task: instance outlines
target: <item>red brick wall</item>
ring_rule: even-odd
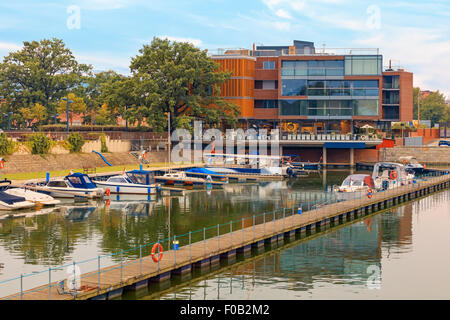
[[[354,155],[354,159],[355,163],[358,162],[378,162],[379,160],[379,150],[373,149],[355,149]]]

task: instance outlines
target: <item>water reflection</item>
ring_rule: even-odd
[[[14,277],[21,273],[28,273],[102,255],[102,264],[117,262],[120,256],[108,256],[125,249],[124,257],[131,259],[138,257],[138,250],[130,250],[145,244],[163,240],[163,247],[167,249],[169,237],[186,234],[190,231],[200,230],[204,227],[238,221],[244,217],[251,221],[252,215],[270,211],[282,207],[305,206],[316,201],[325,201],[331,197],[326,191],[330,185],[339,184],[349,173],[345,171],[328,171],[326,175],[312,174],[298,179],[257,184],[228,184],[222,189],[214,189],[206,191],[194,190],[168,197],[122,195],[113,197],[108,201],[92,201],[77,203],[68,200],[58,207],[19,213],[14,217],[0,216],[0,260],[5,266],[0,275],[0,281]],[[250,276],[282,286],[278,279],[288,276],[294,278],[286,285],[307,290],[316,279],[334,279],[333,281],[356,281],[362,284],[368,276],[360,278],[348,276],[354,274],[362,274],[362,270],[373,264],[379,266],[382,249],[412,251],[412,225],[411,216],[438,204],[442,201],[429,197],[410,207],[406,206],[395,214],[378,216],[321,238],[311,240],[297,248],[292,248],[292,254],[276,253],[274,262],[255,261],[249,268],[240,267],[234,271],[246,277]],[[270,273],[271,268],[277,270],[271,279],[261,278],[261,273]],[[203,234],[193,234],[193,241],[199,241]],[[302,266],[311,272],[298,272],[298,266]],[[187,237],[180,239],[180,244],[186,243]],[[146,247],[142,254],[147,255],[150,248]]]
[[[181,284],[174,279],[165,291],[153,288],[141,299],[237,299],[361,299],[384,298],[391,299],[406,298],[417,299],[450,298],[448,270],[450,266],[449,248],[450,236],[447,231],[434,236],[437,222],[442,232],[450,227],[450,191],[445,191],[362,220],[351,225],[338,227],[327,234],[310,237],[304,240],[299,238],[281,247],[225,267],[214,275],[199,276],[188,283]]]

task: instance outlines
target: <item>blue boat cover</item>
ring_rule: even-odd
[[[96,184],[92,182],[88,175],[81,173],[75,173],[65,177],[70,183],[74,188],[91,189],[97,188]]]
[[[0,192],[0,201],[6,203],[6,204],[11,205],[15,203],[20,202],[26,201],[27,200],[23,197],[20,197],[8,194],[4,192]]]
[[[225,175],[217,173],[213,171],[203,168],[195,168],[187,170],[188,173],[200,173],[212,175],[211,174],[222,176],[225,177]]]

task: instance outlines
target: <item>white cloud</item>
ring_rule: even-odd
[[[13,43],[4,42],[0,42],[0,51],[16,51],[21,49],[22,47],[22,45],[20,45]]]
[[[292,16],[289,14],[290,13],[282,9],[278,9],[280,10],[277,10],[275,14],[279,17],[287,19],[292,19]]]
[[[183,42],[187,42],[192,44],[197,47],[198,47],[202,46],[203,42],[199,39],[190,38],[180,37],[167,36],[163,35],[164,36],[158,36],[158,38],[165,39],[167,39],[171,41]]]

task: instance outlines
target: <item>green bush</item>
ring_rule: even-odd
[[[67,136],[67,141],[69,148],[70,152],[76,152],[74,153],[81,152],[83,146],[85,142],[85,141],[82,135],[78,133],[70,133],[68,137]]]
[[[103,134],[100,136],[101,144],[101,152],[103,153],[107,153],[108,151],[108,149],[106,143],[106,138],[105,134]]]
[[[4,133],[0,133],[0,155],[9,155],[13,153],[14,151],[14,141],[11,140],[6,137],[8,136]]]
[[[45,135],[40,133],[36,134],[34,134],[30,136],[28,141],[31,151],[32,154],[37,154],[41,155],[48,154],[50,150],[52,144],[52,140]]]
[[[112,125],[93,125],[95,126],[87,125],[82,125],[80,126],[70,126],[70,131],[85,132],[90,132],[95,131],[100,132],[104,131],[113,132],[122,132],[126,131],[133,132],[152,132],[151,128],[146,126],[137,127],[129,126],[127,131],[126,126]],[[39,131],[50,132],[66,132],[66,125],[56,125],[52,124],[50,125],[42,125],[38,127]]]

